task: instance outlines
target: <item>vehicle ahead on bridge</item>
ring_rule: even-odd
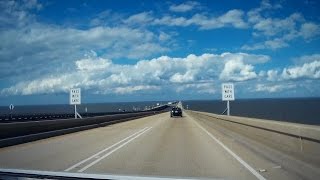
[[[178,107],[173,107],[171,111],[170,110],[170,115],[171,117],[175,116],[179,116],[182,117],[182,109]]]

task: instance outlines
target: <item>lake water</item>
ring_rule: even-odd
[[[231,115],[258,118],[275,120],[306,124],[320,125],[320,98],[290,98],[286,99],[242,99],[234,101],[230,101]],[[183,101],[184,107],[188,105],[189,109],[194,110],[220,114],[226,109],[226,102],[222,102],[221,100],[200,100],[198,101]]]

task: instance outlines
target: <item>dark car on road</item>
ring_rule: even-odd
[[[170,113],[171,117],[176,116],[178,116],[182,117],[182,112],[181,108],[177,107],[173,107]]]

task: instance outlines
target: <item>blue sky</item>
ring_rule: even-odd
[[[83,103],[126,101],[172,100],[181,99],[221,99],[221,83],[234,82],[236,98],[316,97],[320,97],[320,4],[317,0],[245,1],[235,0],[219,1],[97,1],[54,1],[28,0],[16,1],[0,1],[0,105],[17,104],[67,104],[69,88],[78,87],[82,89]]]

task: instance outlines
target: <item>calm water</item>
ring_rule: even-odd
[[[230,102],[231,110],[231,115],[249,117],[275,120],[307,124],[320,125],[320,98],[291,98],[289,99],[248,99],[238,100]],[[209,101],[183,101],[184,108],[188,105],[189,109],[214,113],[221,114],[226,108],[226,102],[215,100]]]
[[[230,103],[231,107],[231,115],[275,120],[292,122],[306,124],[320,125],[320,98],[291,98],[289,99],[247,99],[237,100]],[[154,106],[158,103],[166,103],[168,102],[153,101],[147,102],[132,102],[110,103],[89,104],[85,104],[77,106],[78,111],[80,114],[85,112],[85,108],[87,107],[88,113],[109,112],[118,112],[120,110],[132,111],[135,107],[136,110],[142,110],[147,106]],[[70,105],[39,105],[37,106],[15,106],[13,113],[16,114],[30,114],[53,113],[74,113],[74,107]],[[185,108],[188,104],[189,109],[220,114],[226,109],[226,103],[219,100],[199,100],[197,101],[182,101]],[[9,114],[10,112],[7,106],[2,106],[0,109],[0,114]]]

